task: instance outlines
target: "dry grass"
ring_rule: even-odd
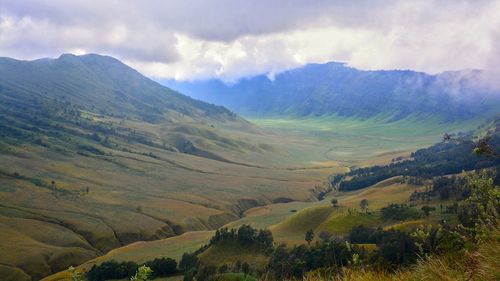
[[[175,153],[155,147],[134,143],[119,142],[119,149],[98,147],[109,155],[86,157],[69,152],[65,155],[39,147],[24,146],[15,148],[16,153],[0,154],[0,162],[10,173],[15,172],[49,182],[54,179],[58,188],[73,191],[90,188],[90,193],[77,198],[63,196],[56,198],[47,190],[18,179],[0,178],[0,206],[0,215],[13,218],[38,220],[54,229],[54,221],[63,228],[60,234],[71,233],[68,237],[77,237],[95,249],[94,254],[101,254],[138,240],[157,240],[174,234],[173,226],[179,225],[186,231],[214,229],[236,220],[240,210],[238,199],[253,199],[254,205],[270,204],[276,197],[302,201],[312,201],[314,188],[322,184],[329,174],[348,171],[347,165],[362,166],[365,161],[385,161],[405,150],[432,143],[438,134],[420,137],[417,144],[405,140],[406,136],[397,130],[379,130],[376,124],[359,124],[350,120],[330,124],[330,120],[307,120],[268,126],[262,130],[258,128],[235,128],[233,124],[207,124],[191,122],[177,122],[154,125],[105,117],[96,121],[113,123],[114,126],[132,128],[140,134],[146,135],[158,144],[188,139],[200,147],[230,161],[218,161],[182,153]],[[274,204],[268,210],[262,209],[229,226],[248,223],[260,228],[273,228],[277,240],[293,244],[302,243],[306,228],[318,229],[331,215],[327,202]],[[6,257],[20,255],[22,245],[30,243],[30,256],[66,254],[67,248],[75,249],[74,254],[86,251],[84,246],[59,245],[55,242],[31,243],[29,235],[17,235],[18,239],[2,255]],[[376,191],[344,194],[344,206],[356,206],[362,197],[367,197],[374,209],[388,200],[400,201],[411,188],[395,184]],[[323,211],[313,211],[311,216],[298,213],[311,206]],[[47,273],[54,272],[53,264],[45,264],[40,271]],[[74,263],[82,263],[90,257],[80,254]],[[6,264],[16,266],[15,259],[9,259]],[[158,157],[142,155],[150,152]],[[22,212],[14,213],[20,207]],[[295,216],[287,223],[290,216]]]

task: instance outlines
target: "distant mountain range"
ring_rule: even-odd
[[[308,116],[339,115],[339,116],[368,118],[377,116],[397,120],[410,116],[421,116],[438,115],[446,120],[460,120],[483,116],[491,116],[500,111],[500,92],[495,92],[479,84],[478,79],[482,76],[482,72],[477,70],[450,72],[434,75],[406,70],[376,71],[364,71],[349,67],[344,64],[332,62],[324,64],[311,64],[279,74],[272,80],[265,75],[245,78],[234,84],[228,85],[219,80],[191,81],[176,81],[172,80],[162,81],[165,85],[196,98],[212,103],[225,106],[234,111],[248,116],[263,115],[269,116],[284,115],[301,117]]]

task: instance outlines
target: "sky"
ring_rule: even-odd
[[[0,0],[0,56],[29,60],[45,57],[57,57],[63,53],[85,54],[94,53],[114,56],[148,76],[161,79],[191,80],[217,78],[231,83],[243,77],[266,73],[271,78],[282,71],[311,63],[338,61],[360,69],[409,69],[431,73],[464,69],[482,69],[497,77],[500,60],[500,0],[403,0],[316,1],[312,0],[183,0],[175,1],[87,0],[83,1],[65,0]]]

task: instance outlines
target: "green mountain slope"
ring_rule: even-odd
[[[236,119],[236,115],[221,107],[213,106],[187,97],[160,85],[143,76],[132,68],[111,57],[95,55],[76,56],[68,54],[56,59],[42,59],[34,61],[19,61],[7,58],[0,58],[0,84],[5,91],[16,92],[13,98],[22,99],[24,103],[29,103],[31,99],[46,100],[54,99],[83,107],[112,116],[128,118],[134,117],[146,121],[176,120],[181,117],[190,119],[211,118],[219,120]]]
[[[3,275],[34,280],[103,254],[115,248],[140,240],[151,240],[173,236],[191,230],[213,229],[235,219],[246,209],[284,197],[305,201],[314,196],[314,186],[322,183],[318,172],[310,171],[275,170],[262,165],[268,158],[285,159],[287,153],[275,152],[276,147],[260,142],[265,139],[259,129],[226,109],[186,97],[154,82],[113,58],[95,55],[78,56],[64,55],[57,59],[46,59],[27,62],[4,58],[0,60],[0,230],[0,262]]]
[[[406,70],[376,71],[364,71],[349,67],[341,63],[311,64],[283,72],[270,79],[265,75],[245,78],[233,84],[227,85],[218,80],[196,81],[163,81],[164,84],[197,98],[217,104],[224,105],[230,109],[247,116],[327,116],[332,115],[363,118],[384,117],[392,121],[403,119],[410,116],[418,116],[423,119],[433,116],[449,120],[464,120],[476,117],[490,117],[500,110],[500,92],[484,87],[480,82],[482,75],[482,71],[468,71],[450,72],[434,75]]]

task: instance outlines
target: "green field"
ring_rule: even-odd
[[[396,155],[407,154],[419,148],[425,147],[440,141],[444,133],[470,130],[477,127],[481,120],[473,120],[466,122],[447,122],[435,117],[422,118],[418,117],[411,117],[391,122],[388,117],[381,116],[377,118],[363,119],[330,116],[299,118],[286,118],[282,117],[272,118],[249,118],[250,121],[259,126],[279,132],[299,136],[304,140],[316,141],[322,146],[321,154],[316,154],[317,159],[326,158],[322,161],[335,161],[347,166],[358,165],[366,165],[390,161]],[[310,150],[304,150],[301,156],[306,159],[315,153]]]
[[[387,124],[379,120],[344,119],[336,117],[293,119],[251,119],[258,126],[248,125],[244,128],[232,122],[207,124],[192,122],[181,125],[169,123],[155,125],[100,116],[91,116],[94,122],[102,122],[132,129],[158,143],[164,142],[174,146],[179,140],[189,140],[202,149],[213,154],[197,155],[174,152],[153,146],[114,140],[118,147],[97,146],[105,155],[84,155],[55,152],[49,149],[27,145],[4,146],[8,152],[0,155],[0,162],[5,163],[0,180],[0,223],[4,230],[1,235],[7,243],[0,247],[5,254],[0,262],[13,268],[22,268],[25,273],[42,277],[107,253],[112,250],[136,241],[161,239],[184,232],[214,229],[223,225],[235,226],[248,222],[256,227],[273,229],[277,241],[293,244],[301,243],[306,228],[342,233],[346,230],[327,223],[337,215],[328,206],[328,200],[317,202],[316,195],[329,186],[326,182],[329,175],[348,171],[351,166],[362,166],[377,163],[386,163],[396,156],[407,155],[409,151],[434,143],[444,132],[456,130],[460,124],[437,124],[436,120],[418,121],[410,119]],[[372,198],[374,208],[406,196],[412,189],[395,184],[376,192],[368,190],[337,195],[345,206],[355,207],[362,197]],[[42,231],[25,231],[36,224]],[[317,215],[309,221],[307,211]],[[6,176],[18,172],[22,177]],[[30,251],[19,251],[20,247],[28,247]],[[476,123],[472,122],[460,128],[471,127]],[[51,180],[55,182],[56,191],[52,190]],[[291,203],[273,203],[291,200],[296,201]],[[52,259],[46,260],[43,255],[51,255]],[[238,221],[241,212],[246,216]]]

